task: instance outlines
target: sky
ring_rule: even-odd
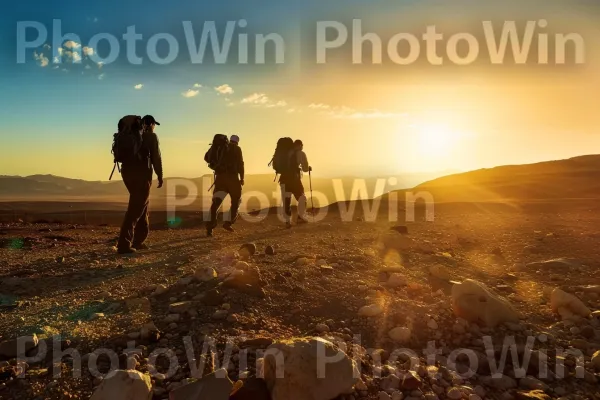
[[[279,136],[301,138],[316,176],[370,176],[423,172],[463,171],[506,164],[518,164],[597,153],[600,146],[600,117],[594,101],[600,87],[598,62],[600,6],[591,0],[555,1],[518,1],[344,0],[285,2],[268,0],[174,1],[144,0],[116,1],[34,0],[14,4],[0,14],[0,175],[50,174],[92,180],[107,180],[113,166],[110,148],[118,120],[126,114],[153,115],[162,125],[157,128],[167,177],[196,177],[210,172],[202,159],[215,133],[239,134],[248,173],[271,173],[268,164]],[[517,63],[509,50],[501,62],[492,60],[483,21],[490,21],[497,40],[505,26],[513,20],[520,38],[526,37],[527,21],[533,21],[532,46],[524,63]],[[234,30],[226,63],[215,62],[215,53],[207,50],[202,63],[190,54],[190,42],[200,45],[202,33],[212,22],[220,39],[226,36],[228,24]],[[437,66],[421,38],[432,25],[443,38],[434,50],[444,63]],[[142,64],[133,63],[123,36],[130,26],[141,36],[134,51]],[[565,64],[557,64],[556,34],[580,36],[565,46]],[[258,65],[256,35],[282,38],[267,44],[263,64]],[[108,40],[92,41],[97,34],[112,35],[119,45],[115,62],[105,62],[111,50]],[[171,62],[156,63],[169,55],[167,37],[180,48]],[[379,39],[352,47],[352,41],[369,32]],[[244,47],[242,36],[248,39],[248,64],[240,63],[239,50]],[[545,39],[549,44],[548,64],[539,62]],[[451,53],[450,36],[462,34]],[[405,34],[395,42],[396,54],[389,51],[397,34]],[[468,63],[474,40],[479,50]],[[352,20],[360,21],[363,31],[357,33]],[[347,32],[344,46],[333,43]],[[162,35],[153,52],[153,35]],[[415,48],[408,35],[420,41]],[[78,37],[60,37],[72,32]]]

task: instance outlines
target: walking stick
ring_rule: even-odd
[[[311,173],[312,169],[313,168],[309,169],[309,182],[311,198],[311,210],[313,221],[313,223],[315,218],[314,213],[314,208],[313,193],[312,184],[312,180]]]

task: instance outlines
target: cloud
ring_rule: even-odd
[[[270,103],[266,106],[270,108],[281,107],[287,107],[287,105],[288,105],[286,101],[278,101],[275,103]]]
[[[143,84],[138,84],[134,86],[134,89],[139,90],[141,90],[143,88]]]
[[[49,59],[41,53],[34,52],[34,58],[38,63],[41,67],[45,67],[49,65]]]
[[[103,73],[98,76],[98,80],[103,80],[105,78],[105,74]]]
[[[93,55],[94,55],[94,49],[90,47],[83,47],[83,54],[89,57]]]
[[[60,46],[57,50],[57,51],[60,57],[61,56],[62,56],[64,52],[64,49],[61,47]]]
[[[268,104],[269,100],[269,98],[263,93],[255,93],[241,100],[241,104],[247,104],[264,105]]]
[[[189,90],[183,93],[182,94],[183,97],[187,98],[191,98],[195,97],[199,94],[199,90],[195,90],[189,89]]]
[[[99,69],[102,69],[103,65],[104,67],[104,62],[101,61],[97,63]]]
[[[77,49],[81,47],[81,44],[78,43],[74,41],[66,41],[63,46],[66,48],[71,49]]]
[[[201,88],[204,86],[200,85],[202,84],[196,83],[192,86],[195,88]]]
[[[87,70],[91,69],[91,66],[90,65],[87,65],[83,68]]]
[[[321,103],[311,103],[308,108],[319,112],[322,114],[331,116],[335,118],[360,119],[371,119],[394,118],[405,117],[408,114],[393,112],[384,112],[375,109],[369,110],[358,110],[345,106],[333,106]]]
[[[214,88],[220,94],[233,94],[234,92],[233,88],[227,84],[222,85]]]
[[[308,106],[310,109],[314,109],[327,110],[331,108],[331,106],[321,103],[312,103]]]

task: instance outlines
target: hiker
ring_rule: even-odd
[[[306,211],[307,201],[302,180],[302,172],[311,172],[312,170],[308,163],[307,157],[303,150],[303,143],[300,139],[293,142],[293,147],[287,154],[289,167],[284,169],[281,173],[280,180],[279,180],[283,202],[286,226],[287,228],[291,228],[291,197],[294,196],[298,204],[298,211],[297,224],[303,224],[309,222],[306,218]]]
[[[236,222],[244,184],[245,171],[242,151],[239,145],[239,137],[233,134],[227,142],[226,137],[221,138],[224,151],[219,155],[215,155],[218,150],[215,144],[217,137],[213,140],[213,144],[204,160],[209,161],[209,167],[213,168],[215,172],[215,177],[213,197],[210,212],[210,218],[206,225],[207,233],[207,237],[212,237],[214,228],[217,226],[217,216],[220,208],[226,196],[229,195],[231,199],[231,203],[230,216],[229,220],[224,222],[223,228],[231,232],[234,232],[232,225]],[[210,154],[212,150],[213,156],[217,159],[214,164],[210,162]]]
[[[162,161],[158,137],[154,131],[156,125],[160,125],[153,116],[147,115],[141,119],[142,130],[141,143],[139,151],[123,160],[121,170],[122,177],[130,196],[128,208],[121,229],[117,249],[119,254],[131,254],[139,250],[149,249],[145,242],[149,233],[149,214],[148,210],[151,185],[154,171],[158,177],[158,188],[163,187],[163,174]]]

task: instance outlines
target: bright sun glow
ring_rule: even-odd
[[[446,126],[439,124],[430,124],[428,125],[418,126],[417,129],[418,139],[420,151],[425,155],[432,156],[440,156],[451,150],[457,139],[457,135]]]

